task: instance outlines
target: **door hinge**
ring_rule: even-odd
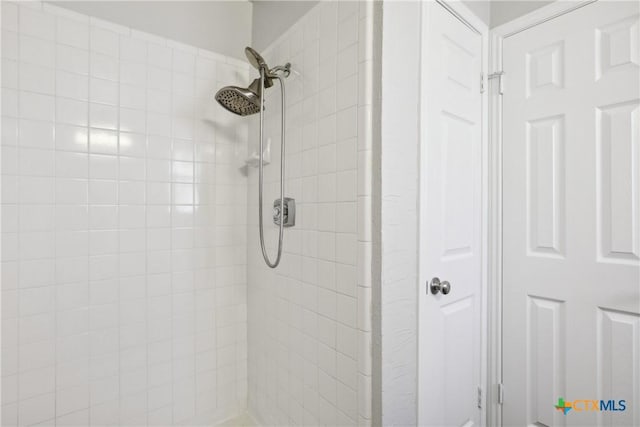
[[[487,80],[498,79],[498,93],[501,95],[505,94],[504,93],[504,78],[505,72],[503,71],[500,71],[489,74],[487,77]]]
[[[482,389],[483,388],[479,387],[477,389],[477,405],[478,409],[482,409]]]
[[[480,93],[484,93],[485,91],[485,86],[484,81],[485,81],[484,77],[484,73],[482,72],[481,71],[480,80]]]
[[[497,396],[498,400],[498,404],[502,405],[504,400],[504,387],[502,383],[500,383],[497,385],[498,391]]]

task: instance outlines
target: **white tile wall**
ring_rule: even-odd
[[[296,226],[285,231],[282,265],[273,271],[265,266],[259,247],[257,223],[257,170],[249,172],[248,212],[249,409],[263,425],[371,425],[371,159],[373,39],[373,2],[321,2],[264,52],[269,64],[291,62],[294,72],[286,81],[288,114],[286,161],[286,196],[295,198],[297,211]],[[265,168],[266,210],[279,194],[279,92],[276,84],[268,93],[266,116],[267,135],[272,141],[272,163]],[[277,229],[266,215],[268,251],[274,257],[277,241]],[[249,145],[251,151],[257,150],[257,127],[254,119]]]
[[[247,83],[248,65],[221,56],[35,2],[11,3],[2,1],[2,425],[132,425],[211,424],[240,412],[246,405],[247,386],[246,259],[246,180],[239,167],[246,154],[247,125],[215,106],[211,92],[222,84]]]

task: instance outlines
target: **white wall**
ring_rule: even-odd
[[[298,20],[318,3],[318,0],[295,1],[281,1],[253,0],[252,35],[252,46],[258,50],[262,50],[270,45],[281,35],[287,32]]]
[[[374,350],[376,356],[381,358],[380,371],[375,373],[381,377],[381,389],[373,392],[381,394],[379,407],[375,408],[380,425],[415,425],[417,412],[417,298],[418,212],[419,108],[419,92],[416,82],[420,82],[420,33],[421,7],[419,2],[391,2],[383,4],[381,127],[381,254],[382,258],[380,302],[381,322],[379,336],[373,340],[379,344]],[[410,56],[407,52],[417,53]]]
[[[286,195],[296,199],[296,226],[285,230],[282,264],[275,270],[268,268],[263,261],[258,238],[257,213],[258,178],[256,168],[249,171],[248,263],[249,327],[249,409],[263,425],[326,425],[330,426],[367,425],[371,423],[371,276],[372,231],[371,226],[371,134],[373,2],[323,2],[318,4],[263,53],[271,65],[291,61],[294,72],[286,81],[288,110]],[[268,251],[272,258],[276,252],[277,230],[271,219],[269,206],[279,194],[280,95],[277,82],[268,92],[266,115],[267,137],[272,138],[272,161],[265,169],[265,228]],[[255,116],[250,134],[250,148],[255,150],[259,141]]]
[[[244,59],[244,47],[251,44],[251,34],[252,4],[247,1],[219,1],[55,1],[51,3],[85,14],[123,25],[236,58]]]
[[[2,425],[171,425],[210,425],[246,409],[246,179],[238,169],[246,154],[246,124],[212,104],[211,91],[220,85],[247,81],[248,65],[223,56],[78,15],[68,18],[68,10],[32,2],[18,4],[2,1]]]

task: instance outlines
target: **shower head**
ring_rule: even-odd
[[[252,48],[247,46],[245,49],[245,54],[247,58],[253,67],[259,70],[263,68],[268,72],[269,68],[262,56],[258,52]]]
[[[216,93],[215,98],[224,108],[233,113],[242,116],[252,115],[260,111],[260,79],[255,79],[248,88],[244,88],[235,86],[227,86],[222,88]]]
[[[290,62],[282,66],[278,66],[271,68],[267,65],[264,59],[257,51],[250,47],[245,47],[245,54],[252,66],[259,70],[264,70],[265,74],[265,87],[271,87],[273,84],[272,79],[277,78],[278,72],[285,76],[283,77],[288,77],[290,73]]]
[[[233,86],[227,86],[222,88],[216,93],[215,98],[224,108],[233,113],[242,116],[252,115],[259,112],[261,107],[262,86],[263,84],[265,89],[273,86],[273,80],[282,76],[287,77],[290,72],[290,64],[288,63],[283,66],[277,66],[272,69],[270,69],[261,55],[251,47],[245,47],[245,53],[251,65],[258,69],[263,77],[263,83],[261,84],[260,78],[254,80],[248,88]]]

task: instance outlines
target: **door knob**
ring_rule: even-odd
[[[442,292],[443,295],[447,295],[450,291],[451,287],[450,283],[447,281],[440,281],[439,277],[434,277],[431,281],[429,286],[430,286],[431,291],[434,295],[438,293],[438,292]]]

